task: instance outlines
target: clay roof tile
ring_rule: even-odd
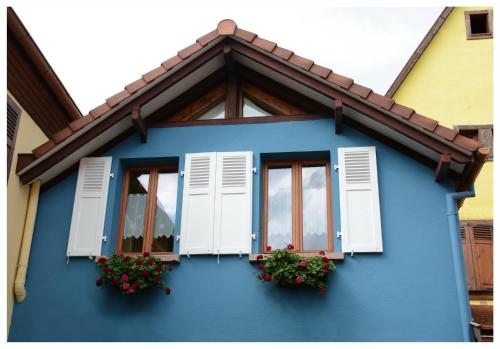
[[[141,78],[139,78],[139,79],[128,85],[124,88],[131,94],[132,94],[139,90],[139,89],[143,87],[147,84],[145,80]]]
[[[220,21],[218,25],[217,26],[217,30],[220,36],[221,35],[231,35],[235,34],[237,27],[236,23],[233,20],[229,19],[225,19],[221,21]]]
[[[162,65],[167,71],[171,69],[178,64],[183,61],[180,57],[176,55],[176,56],[170,58],[162,63]]]
[[[432,131],[437,127],[438,123],[437,121],[424,116],[417,113],[415,113],[410,117],[409,121],[422,127],[427,130]]]
[[[239,28],[237,28],[235,32],[235,36],[244,40],[248,42],[252,42],[257,36],[256,34]]]
[[[109,105],[106,103],[104,103],[99,106],[91,110],[89,114],[95,119],[99,118],[102,115],[111,109]],[[78,121],[79,119],[75,120]]]
[[[73,132],[70,127],[66,127],[64,128],[52,135],[52,141],[53,139],[56,144],[60,143],[69,137],[73,134]]]
[[[458,131],[456,130],[450,129],[446,127],[439,125],[438,125],[434,131],[435,134],[448,140],[449,141],[453,141],[456,137],[458,133]]]
[[[106,99],[106,103],[112,108],[117,105],[131,95],[128,90],[125,89],[121,91],[113,96]]]
[[[397,114],[402,117],[408,120],[415,111],[412,109],[402,105],[396,103],[395,102],[390,110],[390,111]]]
[[[289,50],[276,46],[274,50],[273,49],[272,54],[281,58],[285,60],[287,60],[292,56],[293,52]]]
[[[268,52],[272,52],[277,45],[276,43],[257,37],[252,42],[252,44],[258,47],[263,49]]]
[[[350,86],[349,91],[354,93],[361,97],[366,99],[372,91],[372,90],[364,86],[354,83]]]
[[[288,59],[288,63],[289,62],[300,67],[301,68],[307,70],[309,70],[314,63],[315,62],[311,60],[300,56],[295,54],[294,54]]]
[[[374,103],[383,108],[387,110],[391,109],[392,105],[395,103],[394,100],[388,97],[373,92],[369,95],[368,100],[373,103]]]
[[[88,124],[92,122],[93,119],[91,115],[89,114],[87,115],[82,117],[69,123],[68,125],[74,133],[75,132],[76,132]]]
[[[459,134],[458,134],[454,140],[454,143],[470,151],[475,151],[481,147],[481,143],[478,142],[472,139]]]
[[[148,83],[154,80],[163,74],[167,71],[163,66],[160,66],[156,68],[143,75],[142,76],[143,79]]]
[[[349,89],[353,84],[353,79],[352,79],[333,72],[327,77],[327,80],[346,89]]]
[[[218,37],[219,35],[217,30],[214,30],[210,32],[201,37],[196,40],[200,45],[205,46],[212,41]]]
[[[332,71],[331,69],[315,64],[310,68],[310,72],[315,74],[325,79],[329,76]]]
[[[193,54],[195,53],[203,47],[203,46],[197,42],[185,48],[178,52],[178,56],[182,59],[185,59],[189,57]]]
[[[56,142],[55,144],[54,140],[51,139],[46,142],[34,149],[33,149],[32,153],[38,158],[40,157],[52,149],[56,146]]]

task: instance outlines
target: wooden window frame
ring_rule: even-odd
[[[158,176],[160,171],[167,171],[167,173],[178,173],[178,165],[163,165],[161,166],[149,166],[133,167],[126,169],[124,177],[123,189],[122,193],[120,214],[116,246],[117,250],[122,249],[123,232],[125,224],[125,219],[130,177],[130,173],[134,171],[149,171],[149,180],[145,214],[144,230],[142,252],[124,252],[124,254],[132,256],[136,255],[140,255],[146,252],[156,256],[174,255],[174,251],[168,252],[152,252],[152,240],[156,208],[156,195],[158,187]]]
[[[485,39],[489,39],[493,38],[493,10],[478,10],[476,11],[464,11],[466,30],[467,41],[468,40]],[[487,23],[486,23],[488,31],[487,33],[473,34],[471,26],[471,16],[476,15],[487,15]]]
[[[262,205],[263,209],[262,222],[262,251],[265,252],[268,245],[268,233],[267,229],[268,217],[268,178],[270,169],[287,168],[291,168],[292,174],[292,243],[294,246],[294,251],[300,253],[317,253],[321,250],[303,250],[303,237],[302,224],[303,220],[302,199],[302,167],[317,166],[325,166],[326,174],[326,191],[327,195],[326,199],[327,209],[327,228],[328,248],[323,251],[328,252],[334,252],[333,233],[333,214],[332,193],[330,160],[298,160],[294,161],[285,160],[281,161],[268,161],[263,164],[263,186]]]
[[[11,97],[7,95],[7,107],[11,107],[16,114],[17,115],[14,134],[13,139],[9,139],[7,134],[7,146],[11,145],[10,146],[10,150],[7,154],[7,182],[8,180],[11,166],[14,152],[15,152],[15,148],[17,137],[21,116],[22,111],[20,107]]]

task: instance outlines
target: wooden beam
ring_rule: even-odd
[[[239,85],[234,73],[235,69],[235,65],[231,47],[227,45],[223,49],[223,55],[225,62],[225,68],[228,74],[226,86],[225,110],[226,118],[236,118],[240,117],[239,109],[240,102]]]
[[[451,158],[449,154],[442,154],[438,163],[437,164],[435,172],[435,181],[438,182],[442,181],[445,177],[449,171],[451,162]]]
[[[135,106],[132,110],[131,117],[132,123],[135,129],[139,134],[140,135],[141,143],[146,143],[147,141],[147,132],[148,130],[145,121],[141,118],[140,113],[140,106]]]
[[[338,134],[342,133],[343,115],[343,106],[342,101],[340,98],[336,98],[338,99],[335,99],[335,134]]]

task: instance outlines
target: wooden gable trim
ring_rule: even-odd
[[[443,143],[431,136],[403,122],[397,118],[393,117],[373,106],[369,106],[364,102],[350,93],[328,86],[321,82],[309,76],[303,72],[293,68],[249,47],[237,42],[231,42],[231,47],[235,52],[283,75],[327,97],[334,99],[341,99],[344,105],[356,110],[383,125],[388,127],[405,136],[416,141],[437,152],[443,154],[449,153],[452,159],[460,163],[468,163],[472,160],[462,152]]]
[[[67,157],[84,145],[90,142],[95,138],[131,113],[135,104],[143,105],[152,99],[157,95],[186,77],[193,71],[206,63],[220,53],[223,46],[219,43],[201,54],[196,58],[174,72],[168,77],[133,100],[128,103],[118,106],[116,110],[106,117],[102,116],[103,120],[95,125],[86,132],[81,133],[81,135],[51,154],[45,159],[24,173],[20,175],[21,180],[25,185],[42,174],[53,166]]]

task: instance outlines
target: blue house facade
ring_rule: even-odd
[[[455,204],[451,207],[447,200],[471,184],[481,167],[481,145],[456,134],[412,110],[389,101],[366,88],[237,27],[235,23],[226,19],[213,31],[125,89],[34,151],[34,160],[17,172],[24,182],[42,181],[26,284],[27,299],[15,305],[8,341],[470,341],[467,296]],[[317,255],[321,249],[337,268],[329,277],[324,295],[313,289],[280,287],[257,280],[256,254],[266,255],[266,247],[283,248],[291,242],[298,253]],[[132,255],[146,251],[163,259],[173,270],[163,279],[172,291],[168,297],[160,289],[127,296],[110,287],[95,287],[99,271],[92,257],[112,255],[119,249]],[[102,196],[86,197],[84,176],[102,169]],[[103,162],[102,167],[86,165],[84,159]]]

